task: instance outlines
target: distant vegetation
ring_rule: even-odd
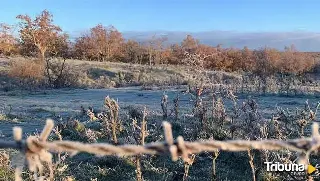
[[[254,50],[244,47],[243,49],[227,48],[222,48],[219,44],[215,47],[203,44],[189,34],[180,44],[173,44],[168,46],[166,38],[154,35],[150,40],[143,42],[138,42],[134,40],[125,40],[122,35],[115,27],[111,26],[105,27],[101,23],[83,33],[73,41],[71,41],[68,34],[64,33],[62,29],[53,23],[53,15],[45,9],[37,16],[33,18],[27,15],[17,15],[20,23],[16,25],[1,24],[0,29],[0,53],[4,56],[22,56],[32,60],[27,62],[23,61],[11,61],[11,70],[4,75],[17,79],[25,84],[36,85],[40,84],[55,88],[74,86],[79,86],[80,75],[74,71],[73,66],[67,63],[65,59],[72,59],[99,62],[116,62],[145,65],[151,68],[155,65],[163,67],[169,65],[190,66],[194,76],[203,75],[203,71],[212,71],[235,72],[241,76],[242,88],[244,84],[252,84],[259,85],[259,91],[268,92],[262,85],[266,85],[270,83],[270,79],[278,84],[282,82],[281,89],[290,85],[299,86],[309,83],[314,84],[315,81],[309,78],[311,74],[317,72],[319,64],[316,53],[299,52],[293,45],[285,47],[283,51],[266,47]],[[141,79],[141,75],[147,71],[139,70],[135,80],[134,72],[124,77],[125,72],[112,72],[110,73],[118,75],[119,80],[109,83],[107,87],[114,85],[143,85],[145,79]],[[190,83],[189,79],[178,76],[174,77],[180,77],[180,81],[175,78],[175,82]],[[234,82],[223,81],[216,81],[216,83],[224,83],[235,84]],[[109,76],[101,77],[103,80],[113,78]],[[18,36],[15,36],[15,30],[18,30]],[[98,73],[106,70],[97,70]],[[87,80],[87,75],[82,78]],[[127,84],[124,84],[124,79],[126,79]]]
[[[116,61],[132,63],[149,64],[187,64],[186,54],[193,55],[197,55],[203,62],[204,68],[228,71],[237,71],[241,70],[246,71],[258,72],[262,74],[281,73],[289,73],[300,74],[312,70],[316,64],[314,57],[311,54],[298,52],[293,45],[286,47],[284,51],[280,51],[275,49],[265,47],[257,50],[251,50],[246,47],[239,49],[229,48],[225,49],[218,46],[214,47],[202,44],[189,34],[180,44],[175,44],[168,46],[163,45],[167,38],[160,38],[155,35],[148,42],[137,42],[134,40],[125,40],[122,35],[115,27],[111,26],[106,27],[101,24],[99,24],[85,32],[73,42],[71,42],[68,35],[57,25],[53,24],[53,16],[46,9],[34,19],[27,15],[18,15],[17,18],[21,22],[17,25],[13,25],[1,24],[0,33],[0,53],[7,55],[11,55],[16,54],[26,56],[36,56],[38,55],[42,58],[51,56],[73,58],[97,61]],[[16,26],[19,30],[19,38],[13,35]]]
[[[75,140],[89,143],[104,142],[112,144],[131,144],[142,145],[163,140],[161,122],[165,120],[171,122],[175,137],[179,135],[190,141],[205,139],[226,140],[254,140],[271,139],[284,140],[310,136],[309,125],[315,121],[320,104],[310,108],[308,100],[304,107],[290,110],[276,106],[277,110],[270,113],[272,117],[263,116],[255,100],[249,98],[242,102],[238,101],[236,93],[269,93],[293,95],[315,92],[320,93],[318,88],[320,84],[315,75],[319,66],[316,53],[298,52],[293,44],[282,51],[266,47],[257,50],[226,48],[204,45],[189,35],[179,44],[165,45],[166,38],[160,38],[155,35],[148,42],[137,42],[133,40],[125,40],[120,32],[113,26],[106,27],[100,24],[85,32],[73,42],[61,28],[53,23],[53,15],[45,10],[35,18],[25,15],[18,15],[18,38],[14,33],[16,25],[1,24],[0,33],[0,52],[4,58],[0,58],[0,90],[10,91],[11,82],[15,81],[19,88],[39,87],[52,88],[75,87],[103,88],[108,87],[140,85],[146,89],[152,86],[188,85],[187,89],[176,93],[174,97],[170,97],[164,92],[161,102],[161,112],[128,106],[121,109],[116,100],[109,97],[105,98],[102,110],[83,107],[81,102],[73,102],[81,109],[80,114],[64,116],[55,116],[54,120],[60,120],[49,140]],[[263,162],[270,161],[289,163],[299,156],[287,150],[270,152],[266,150],[249,150],[244,153],[226,153],[218,150],[213,153],[190,154],[190,163],[180,160],[173,164],[166,155],[155,156],[139,155],[132,157],[106,157],[98,158],[84,153],[73,157],[66,154],[55,155],[52,167],[56,175],[49,175],[56,180],[139,180],[259,180],[287,180],[293,178],[289,172],[266,172]],[[14,172],[10,163],[10,154],[0,151],[0,179],[13,180]],[[11,107],[8,114],[0,114],[0,121],[12,120]],[[30,172],[23,172],[23,178],[27,180],[37,175]],[[190,104],[189,108],[183,109],[182,104]],[[319,157],[310,157],[310,161],[314,161]],[[187,96],[187,100],[181,100],[182,96]],[[304,174],[303,179],[312,177]]]

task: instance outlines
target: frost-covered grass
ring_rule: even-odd
[[[79,73],[79,86],[86,89],[77,89],[73,87],[66,89],[44,89],[29,92],[21,91],[15,88],[0,91],[0,113],[0,136],[6,139],[12,139],[12,126],[22,126],[25,136],[40,131],[46,118],[53,118],[61,130],[63,139],[70,139],[80,141],[88,141],[88,137],[99,142],[113,143],[108,135],[107,125],[98,122],[98,118],[88,120],[87,111],[91,110],[95,114],[104,110],[104,98],[108,95],[118,101],[122,127],[118,135],[120,143],[135,143],[132,137],[132,118],[139,117],[142,107],[146,106],[148,113],[147,118],[150,135],[146,138],[146,142],[163,141],[161,123],[163,119],[162,111],[160,103],[164,93],[168,96],[168,119],[172,124],[174,136],[183,135],[186,140],[205,139],[211,138],[220,139],[234,139],[230,135],[231,130],[239,131],[237,139],[245,139],[241,136],[250,135],[259,130],[264,123],[273,128],[272,117],[278,114],[277,124],[281,124],[280,128],[285,136],[288,131],[281,121],[286,120],[285,124],[289,124],[290,131],[297,132],[296,126],[301,116],[297,108],[305,110],[305,101],[309,100],[309,106],[313,111],[318,101],[316,86],[313,90],[297,96],[295,90],[304,91],[297,84],[288,89],[290,92],[276,92],[280,85],[271,78],[267,93],[263,92],[254,85],[249,84],[241,88],[241,84],[235,84],[243,79],[241,74],[216,71],[208,71],[198,77],[213,81],[206,88],[211,88],[219,92],[219,88],[237,89],[237,103],[241,117],[236,117],[233,108],[234,102],[225,95],[221,96],[222,103],[217,100],[214,107],[212,92],[204,90],[202,97],[205,106],[194,110],[195,100],[187,91],[187,86],[171,88],[166,87],[161,89],[160,86],[168,86],[184,84],[194,85],[193,78],[195,72],[188,67],[169,65],[162,65],[151,67],[144,65],[133,65],[124,63],[104,62],[93,62],[73,60],[67,60],[67,64],[71,66],[73,71]],[[86,154],[80,154],[67,161],[60,178],[64,178],[68,175],[81,180],[88,180],[96,178],[100,180],[134,180],[135,174],[135,162],[133,158],[104,157],[99,158]],[[181,160],[173,163],[167,155],[159,156],[142,156],[142,172],[145,180],[181,180],[184,172],[184,164]],[[244,153],[226,153],[222,152],[217,160],[217,166],[218,180],[250,180],[250,167],[248,163],[248,155]],[[204,153],[197,155],[194,165],[190,167],[189,180],[211,180],[212,153]],[[0,62],[0,73],[4,74],[8,69],[8,60]],[[0,85],[5,86],[10,82],[14,84],[13,80],[0,76]],[[257,122],[252,124],[253,128],[245,130],[244,120],[251,122],[253,117]],[[178,120],[175,116],[175,100],[179,94],[178,107]],[[251,107],[253,111],[247,110],[251,103],[246,100],[253,98],[258,103]],[[239,125],[230,126],[232,115]],[[19,118],[20,122],[1,121],[15,118]],[[253,91],[242,91],[244,89],[252,89]],[[200,112],[207,111],[205,116]],[[310,86],[304,88],[309,91]],[[89,88],[102,88],[100,89],[88,89]],[[121,88],[113,88],[121,85]],[[204,126],[200,124],[208,124]]]
[[[148,111],[147,117],[149,134],[146,139],[147,143],[163,140],[161,124],[163,117],[160,103],[164,92],[168,97],[168,119],[172,124],[174,137],[181,135],[187,140],[206,139],[210,138],[221,139],[233,139],[229,134],[230,116],[234,114],[232,107],[234,102],[225,97],[221,97],[223,102],[215,103],[217,112],[213,113],[212,98],[209,93],[202,96],[205,106],[208,110],[206,120],[215,124],[208,124],[208,130],[203,129],[199,116],[193,113],[194,100],[191,96],[176,89],[160,90],[143,90],[139,87],[104,89],[93,89],[49,90],[44,93],[17,95],[13,96],[5,95],[0,95],[0,109],[5,110],[5,106],[10,105],[12,109],[9,114],[18,115],[25,121],[21,123],[0,122],[0,130],[6,139],[12,139],[12,126],[21,126],[25,134],[29,135],[39,131],[44,124],[44,119],[50,117],[54,119],[64,139],[68,140],[85,141],[94,140],[98,142],[113,143],[103,118],[90,121],[86,111],[91,107],[96,117],[104,109],[104,98],[108,95],[117,100],[120,106],[120,114],[122,129],[117,135],[120,144],[136,144],[132,136],[132,118],[136,117],[140,121],[141,107],[146,106]],[[131,157],[116,157],[110,156],[102,158],[83,153],[68,159],[57,168],[64,170],[59,175],[59,179],[70,176],[80,180],[88,180],[96,178],[100,180],[135,180],[135,160]],[[243,120],[251,118],[252,114],[260,113],[263,119],[255,120],[254,126],[260,126],[264,123],[271,123],[272,115],[278,115],[277,106],[290,110],[283,120],[289,119],[288,124],[295,123],[296,118],[289,115],[296,115],[296,108],[305,109],[305,101],[309,99],[309,106],[313,111],[318,99],[313,96],[292,97],[272,95],[257,95],[237,94],[238,98],[239,111],[242,117],[236,118],[239,124],[236,131],[240,130],[234,139],[243,139],[241,136],[250,135],[250,132],[242,131],[245,127],[241,124]],[[181,160],[173,163],[168,155],[146,156],[141,157],[143,177],[147,180],[181,180],[184,173],[184,164]],[[218,180],[250,180],[250,168],[247,154],[243,152],[235,153],[221,152],[216,162],[216,168]],[[212,162],[212,153],[203,153],[196,156],[195,163],[190,167],[189,180],[211,180]],[[245,109],[241,106],[251,97],[257,102],[257,107],[253,106],[257,111],[248,112],[248,105]],[[174,100],[179,93],[179,117],[177,121],[172,112],[174,108]],[[224,120],[222,125],[226,126],[222,132],[218,130],[221,112],[229,117]],[[260,129],[249,129],[254,132]],[[298,129],[292,129],[295,133]],[[278,120],[282,124],[281,119]],[[51,139],[55,139],[54,135]]]
[[[209,71],[205,74],[199,74],[197,70],[192,67],[177,65],[155,65],[151,66],[147,65],[134,64],[114,62],[100,62],[77,60],[66,60],[66,65],[71,68],[69,69],[70,73],[76,75],[76,84],[73,88],[108,88],[112,87],[143,86],[149,87],[152,86],[170,86],[192,84],[194,83],[195,77],[199,78],[204,78],[209,75],[217,82],[221,83],[225,80],[239,79],[240,74],[234,73],[229,73],[218,71]],[[14,58],[0,58],[0,90],[9,91],[21,88],[24,90],[25,86],[19,84],[19,81],[6,76],[10,68],[10,62],[20,62],[28,60],[19,56]]]

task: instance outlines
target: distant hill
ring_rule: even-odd
[[[285,46],[289,46],[293,43],[299,51],[316,52],[320,52],[320,33],[312,32],[299,31],[289,32],[249,32],[245,33],[232,31],[218,31],[196,32],[169,31],[153,31],[145,32],[129,31],[123,33],[124,38],[129,39],[134,39],[141,42],[145,41],[149,39],[154,35],[159,36],[166,36],[168,39],[167,43],[179,43],[189,34],[198,39],[202,43],[215,46],[221,43],[223,47],[229,47],[242,48],[246,46],[252,49],[266,46],[283,50]]]

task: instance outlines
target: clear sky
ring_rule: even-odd
[[[12,24],[18,21],[14,18],[19,14],[28,14],[32,16],[39,14],[42,10],[47,9],[53,14],[55,23],[59,25],[67,32],[73,32],[82,31],[100,23],[107,25],[111,24],[121,31],[147,31],[154,30],[187,31],[196,32],[200,31],[223,30],[236,30],[241,32],[252,31],[295,31],[299,30],[320,32],[320,0],[1,0],[0,11],[0,22],[4,22]]]

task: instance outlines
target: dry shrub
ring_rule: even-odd
[[[5,151],[1,151],[0,154],[0,166],[3,167],[4,166],[8,166],[10,162],[9,157],[9,156]]]
[[[48,83],[49,86],[54,88],[73,87],[77,86],[79,77],[78,73],[74,72],[71,67],[67,64],[66,63],[66,59],[61,60],[57,59],[46,59],[46,66],[45,75],[47,79]]]
[[[27,59],[16,60],[11,62],[10,69],[7,76],[18,79],[23,86],[27,85],[32,86],[40,85],[47,86],[55,88],[70,87],[77,86],[78,84],[79,74],[73,71],[71,67],[65,63],[65,60],[62,61],[58,60],[47,60],[46,64],[38,63],[38,61],[31,60]]]
[[[9,156],[4,150],[0,150],[0,180],[14,180],[14,171],[10,166],[10,161]]]
[[[35,63],[34,61],[30,60],[16,60],[11,63],[11,66],[9,71],[8,74],[11,77],[20,79],[22,82],[27,83],[39,83],[44,77],[44,66],[41,64]]]

